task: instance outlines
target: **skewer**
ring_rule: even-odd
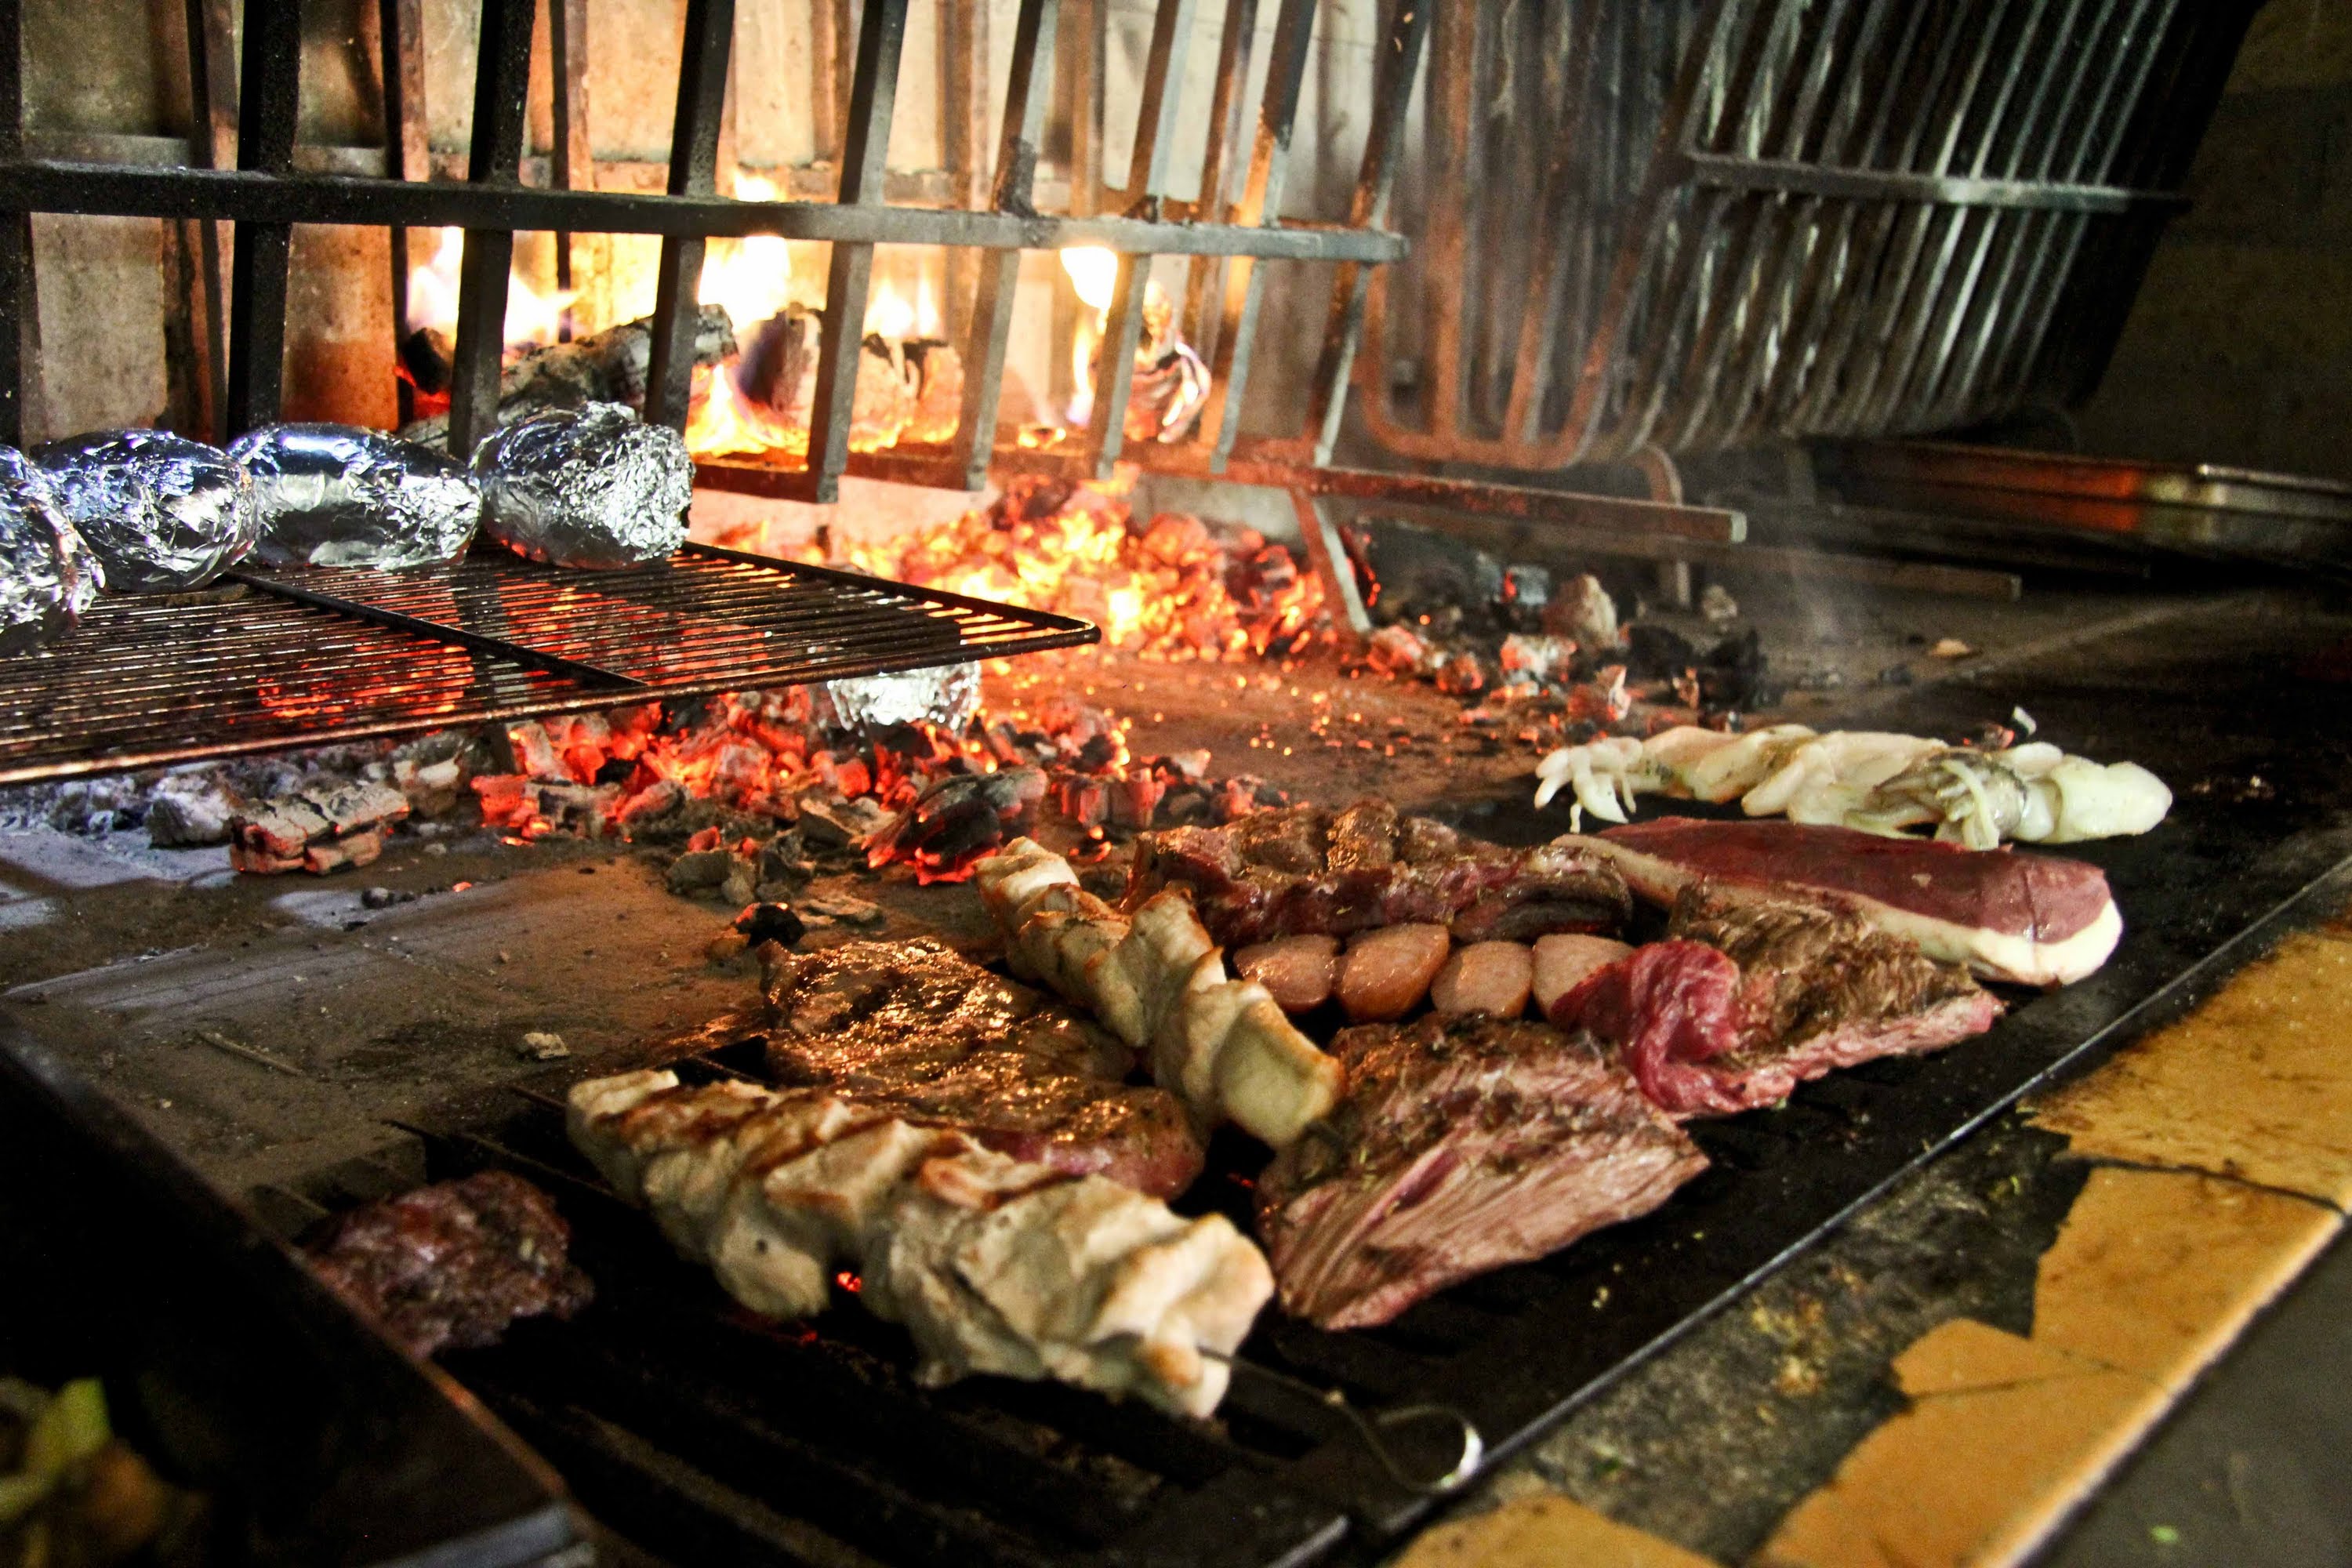
[[[1395,1406],[1367,1414],[1358,1410],[1339,1389],[1321,1387],[1276,1370],[1202,1346],[1200,1353],[1238,1373],[1245,1373],[1339,1413],[1352,1425],[1368,1449],[1398,1485],[1417,1494],[1434,1498],[1449,1495],[1475,1478],[1483,1463],[1485,1447],[1483,1436],[1471,1418],[1451,1406],[1430,1402]],[[1454,1422],[1461,1435],[1457,1459],[1446,1471],[1432,1479],[1409,1475],[1388,1447],[1384,1432],[1432,1417]]]

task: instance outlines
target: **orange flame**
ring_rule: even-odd
[[[431,330],[453,335],[457,321],[459,285],[464,247],[463,229],[443,228],[431,258],[411,267],[408,282],[408,326],[413,330]],[[576,290],[537,291],[522,276],[510,274],[503,329],[504,343],[509,347],[551,344],[557,342],[564,315],[579,296]]]

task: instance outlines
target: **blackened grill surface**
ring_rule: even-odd
[[[0,785],[676,697],[960,663],[1098,640],[1097,628],[1066,617],[706,546],[691,545],[669,560],[612,572],[565,572],[486,549],[446,564],[400,572],[315,568],[243,573],[203,594],[165,597],[102,596],[71,634],[42,650],[0,660]]]

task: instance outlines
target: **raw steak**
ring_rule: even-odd
[[[1528,940],[1551,931],[1618,930],[1631,910],[1622,879],[1587,840],[1571,839],[1531,849],[1512,849],[1469,838],[1427,818],[1401,819],[1391,803],[1369,798],[1335,812],[1310,805],[1252,813],[1220,829],[1184,827],[1140,837],[1130,883],[1130,901],[1171,884],[1187,886],[1212,938],[1229,949],[1307,932],[1337,935],[1404,923],[1445,925],[1458,941]]]
[[[1171,1196],[1187,1187],[1202,1168],[1202,1145],[1180,1100],[1164,1089],[1127,1084],[1133,1054],[1105,1032],[1028,988],[1000,977],[927,938],[895,942],[852,942],[810,954],[763,948],[772,1026],[766,1052],[780,1086],[828,1088],[849,1101],[886,1110],[907,1121],[961,1129],[984,1146],[1071,1174],[1100,1174],[1152,1196]]]
[[[1406,1025],[1367,1025],[1340,1031],[1332,1047],[1348,1067],[1348,1087],[1332,1115],[1277,1156],[1257,1183],[1259,1223],[1286,1310],[1328,1329],[1377,1326],[1438,1289],[1486,1270],[1549,1253],[1596,1229],[1649,1212],[1707,1163],[1703,1155],[1592,1038],[1530,1022],[1428,1016]]]
[[[1727,897],[1696,883],[1678,897],[1666,940],[1646,945],[1597,972],[1556,1001],[1549,1014],[1556,1025],[1584,1027],[1616,1046],[1649,1099],[1673,1116],[1734,1113],[1782,1100],[1799,1082],[1876,1057],[1928,1052],[1984,1031],[2000,1013],[2000,1005],[1958,966],[1934,963],[1907,943],[1843,912],[1802,901]]]
[[[1885,837],[1836,826],[1774,821],[1720,822],[1671,817],[1610,829],[1597,837],[1557,841],[1592,847],[1613,862],[1640,898],[1668,906],[1686,882],[1702,876],[1736,896],[1758,889],[1822,900],[1916,943],[1928,957],[1966,965],[1984,978],[2044,986],[2071,983],[2100,968],[2123,931],[2121,919],[2101,870],[2082,861],[2005,848],[1981,851],[1932,840]]]

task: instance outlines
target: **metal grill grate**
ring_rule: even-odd
[[[674,697],[910,669],[1096,642],[1100,633],[1084,621],[711,547],[692,545],[668,561],[593,574],[536,565],[488,551],[446,565],[395,574],[339,568],[236,574],[236,581],[203,595],[160,600],[104,596],[71,636],[37,653],[0,662],[0,784],[20,783]]]

